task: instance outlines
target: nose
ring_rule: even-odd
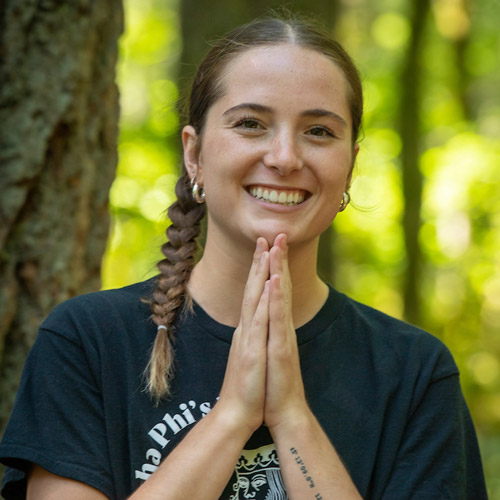
[[[278,174],[284,176],[288,175],[294,171],[302,169],[303,165],[298,145],[297,140],[291,132],[285,131],[281,131],[272,138],[270,143],[269,148],[264,157],[264,164],[269,168],[276,170]]]

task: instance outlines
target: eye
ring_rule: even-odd
[[[326,137],[335,137],[335,134],[328,128],[324,126],[314,126],[309,129],[307,133],[315,137],[321,137],[319,138]]]
[[[267,480],[266,480],[265,476],[259,475],[258,476],[253,478],[251,482],[251,484],[254,488],[258,490],[258,488],[262,487],[262,486],[267,484]]]
[[[244,477],[240,477],[238,482],[240,487],[245,488],[249,486],[250,482],[248,478]]]
[[[245,117],[243,118],[242,118],[234,124],[235,129],[236,128],[247,129],[253,129],[251,130],[259,129],[263,128],[259,121],[252,117]]]

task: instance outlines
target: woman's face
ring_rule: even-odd
[[[199,138],[189,125],[183,131],[185,163],[191,176],[194,171],[205,190],[208,215],[207,241],[212,238],[224,239],[235,244],[254,242],[260,236],[265,237],[271,245],[278,233],[287,233],[289,245],[313,242],[331,223],[338,211],[343,192],[348,188],[357,145],[353,147],[351,116],[347,98],[347,84],[342,73],[331,60],[315,51],[288,44],[278,44],[247,50],[229,64],[223,76],[224,95],[208,110],[204,131]]]

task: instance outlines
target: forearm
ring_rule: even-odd
[[[215,405],[214,409],[195,426],[169,455],[145,483],[131,496],[129,500],[184,500],[188,498],[192,500],[201,499],[205,500],[218,499],[229,480],[245,443],[251,435],[251,431],[240,425],[236,425],[231,416]]]
[[[282,474],[288,496],[292,500],[358,500],[362,499],[336,451],[313,414],[308,408],[300,417],[285,420],[278,426],[270,431],[276,445]]]
[[[241,312],[240,322],[233,335],[224,379],[217,404],[185,437],[144,484],[131,496],[130,500],[217,500],[229,481],[245,444],[253,433],[263,422],[266,370],[266,349],[268,333],[268,316],[269,296],[266,281],[269,274],[269,259],[268,244],[264,238],[258,238]]]

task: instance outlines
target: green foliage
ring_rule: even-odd
[[[113,215],[113,226],[103,266],[103,288],[121,286],[150,277],[156,273],[156,263],[161,257],[159,249],[164,240],[164,232],[166,224],[164,212],[174,199],[174,189],[177,176],[178,152],[177,135],[179,123],[177,108],[178,90],[175,82],[180,46],[176,2],[156,1],[134,2],[129,0],[126,4],[126,23],[125,34],[121,41],[121,57],[118,74],[121,96],[121,125],[118,172],[110,193],[111,210]]]
[[[500,75],[498,25],[500,2],[476,2],[469,13],[462,0],[435,0],[427,24],[425,42],[420,51],[423,76],[420,104],[422,110],[420,167],[425,178],[421,215],[422,227],[419,240],[424,259],[421,280],[421,325],[443,339],[451,350],[461,371],[464,391],[479,432],[491,499],[500,499],[500,327],[500,104],[498,97]],[[337,288],[366,303],[399,317],[403,314],[402,284],[407,266],[402,226],[404,203],[400,168],[401,140],[395,125],[399,104],[401,70],[411,32],[409,2],[402,0],[346,1],[334,33],[358,62],[364,79],[366,106],[364,133],[352,191],[353,205],[336,218],[335,259]],[[111,207],[114,217],[113,230],[105,260],[103,278],[104,288],[124,285],[154,275],[166,224],[164,211],[172,201],[179,156],[176,76],[180,42],[177,4],[172,1],[126,1],[127,20],[119,76],[122,98],[122,115],[119,171],[111,192]]]

